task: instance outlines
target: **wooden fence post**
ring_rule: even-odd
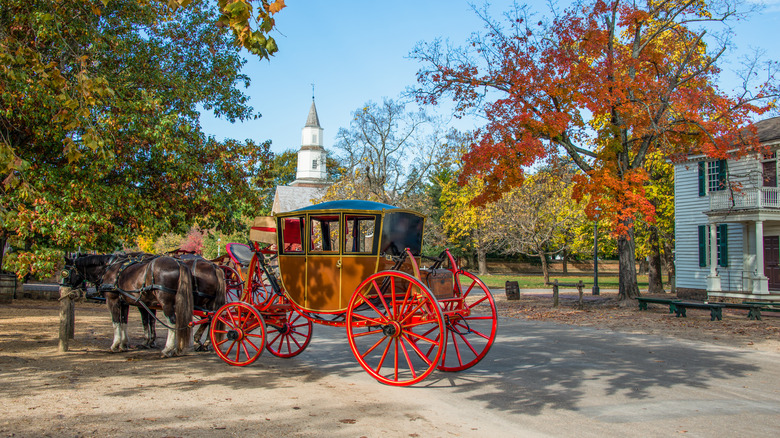
[[[75,305],[73,299],[74,298],[72,289],[68,287],[62,286],[60,288],[60,317],[59,340],[59,351],[64,352],[68,351],[68,341],[74,337],[75,315]]]
[[[553,307],[557,308],[559,304],[559,290],[558,281],[556,278],[553,283]]]
[[[577,286],[578,291],[579,295],[579,308],[582,309],[583,305],[583,289],[584,285],[582,280],[580,279]]]

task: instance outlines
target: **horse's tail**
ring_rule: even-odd
[[[214,302],[213,311],[215,311],[222,307],[226,302],[226,284],[224,271],[217,265],[213,265],[215,270],[218,282],[218,286]]]
[[[183,353],[188,350],[192,341],[192,332],[190,324],[193,318],[193,298],[191,274],[190,269],[182,263],[178,263],[179,267],[179,281],[175,299],[175,320],[176,331],[175,338],[176,348],[179,353]]]

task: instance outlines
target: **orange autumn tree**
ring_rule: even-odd
[[[477,11],[485,22],[485,33],[472,35],[466,47],[454,47],[439,41],[418,44],[411,55],[424,64],[418,73],[417,99],[433,105],[443,97],[453,98],[458,112],[479,111],[488,121],[464,159],[466,163],[461,183],[478,176],[487,183],[481,202],[493,201],[514,187],[522,185],[527,168],[559,155],[568,156],[581,172],[576,181],[575,198],[588,200],[585,209],[590,218],[609,218],[618,239],[620,270],[619,292],[621,300],[638,296],[632,222],[638,217],[652,222],[654,209],[645,196],[646,158],[654,151],[668,157],[680,153],[701,153],[721,159],[740,142],[744,145],[755,145],[754,135],[734,135],[749,124],[751,116],[764,112],[777,95],[776,64],[759,64],[755,59],[743,72],[745,91],[728,95],[715,86],[721,72],[718,64],[729,45],[729,21],[741,16],[732,1],[649,1],[645,2],[586,0],[560,13],[554,10],[550,20],[536,18],[527,6],[516,5],[500,20],[492,19],[486,11]],[[753,83],[757,65],[769,65],[769,71],[762,72],[763,82]]]

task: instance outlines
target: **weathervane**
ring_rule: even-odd
[[[315,84],[313,83],[310,84],[312,88],[312,99],[314,102],[314,93],[315,95],[314,90]]]

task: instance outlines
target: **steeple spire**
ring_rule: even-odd
[[[306,122],[305,127],[321,128],[319,121],[314,99],[313,98],[308,116]]]

